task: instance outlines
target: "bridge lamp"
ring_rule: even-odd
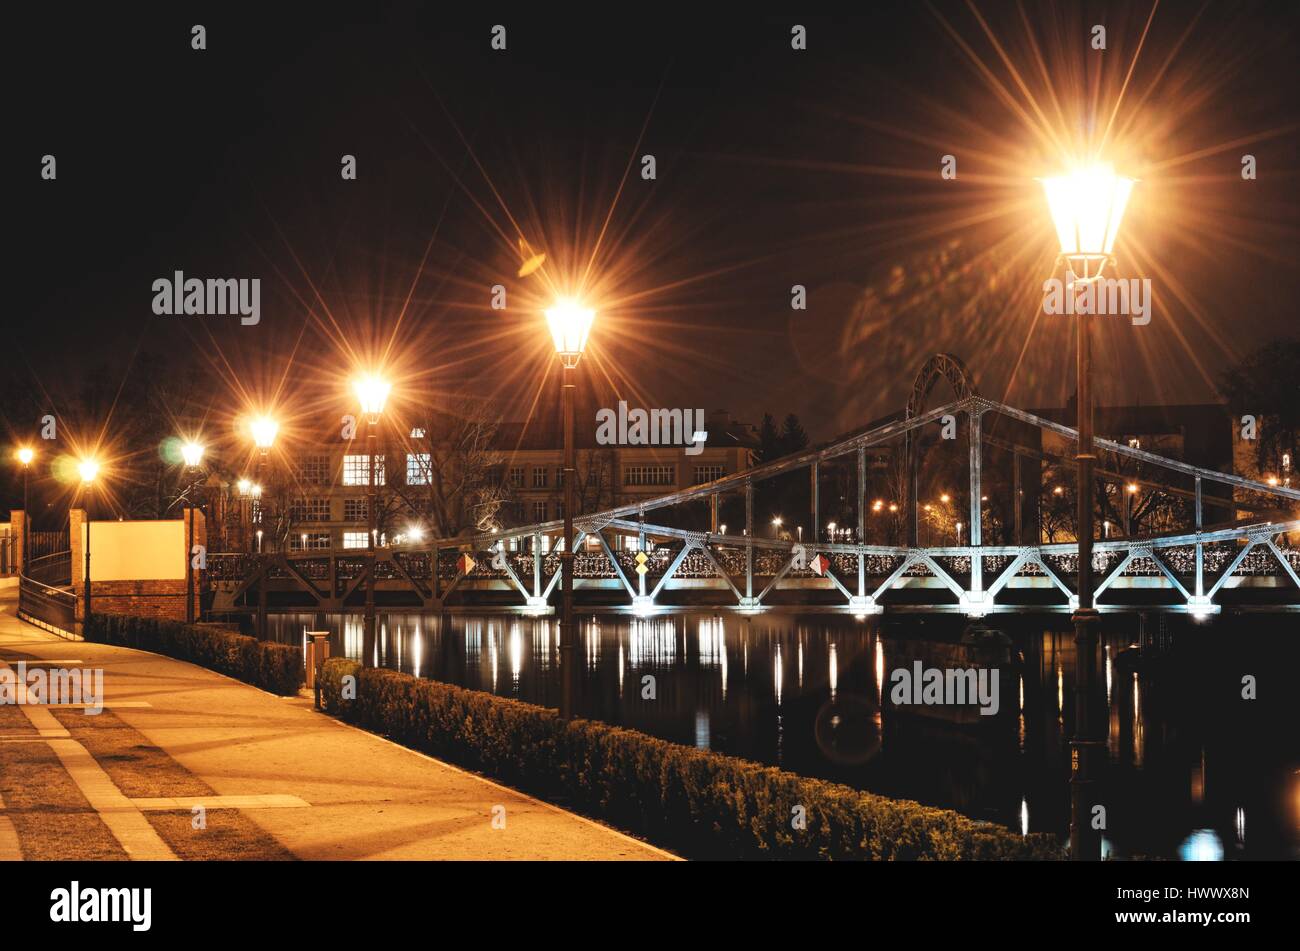
[[[423,540],[424,536],[424,530],[420,525],[412,525],[408,526],[407,533],[408,538],[417,543]]]
[[[1113,261],[1113,247],[1136,179],[1116,175],[1110,165],[1098,164],[1063,175],[1041,180],[1057,235],[1060,255],[1075,276],[1085,280],[1094,280],[1100,277],[1105,263]]]
[[[596,312],[570,297],[558,300],[544,312],[555,350],[563,367],[560,383],[564,429],[563,544],[561,554],[561,612],[560,645],[563,677],[560,702],[560,718],[567,720],[575,715],[580,690],[577,629],[573,615],[573,488],[575,480],[574,413],[575,370],[584,351]],[[641,595],[633,597],[637,610],[645,610],[644,578],[642,574]]]
[[[29,466],[33,460],[35,453],[30,447],[22,447],[15,453],[16,457],[23,466]]]
[[[725,535],[727,528],[726,523],[720,524],[719,529],[721,534]]]
[[[94,458],[84,458],[78,464],[78,473],[84,486],[88,486],[94,482],[98,475],[100,466]]]
[[[544,312],[552,337],[556,353],[560,356],[564,367],[570,369],[576,367],[584,351],[591,327],[594,321],[595,311],[569,299],[562,299]]]
[[[250,431],[255,444],[264,457],[273,445],[278,432],[279,424],[273,418],[264,415],[254,418],[249,425]]]

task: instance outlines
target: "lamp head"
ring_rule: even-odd
[[[181,450],[182,458],[187,468],[197,468],[200,464],[205,451],[203,446],[193,441],[188,441],[183,444]]]
[[[33,461],[35,455],[34,450],[29,447],[22,447],[17,451],[16,456],[22,465],[27,466]]]
[[[278,430],[278,422],[268,416],[260,416],[250,421],[250,430],[255,444],[263,454],[267,453],[274,443]]]
[[[552,335],[555,350],[561,357],[564,366],[572,368],[576,366],[584,350],[596,311],[584,307],[574,300],[562,299],[544,312]]]
[[[1135,180],[1117,175],[1110,165],[1096,164],[1063,175],[1041,179],[1057,235],[1060,252],[1079,276],[1088,277],[1089,264],[1097,264],[1095,276],[1100,275],[1101,266],[1112,257],[1115,242]]]
[[[362,411],[367,414],[371,422],[377,422],[379,416],[383,411],[388,396],[391,390],[391,384],[380,376],[373,374],[369,374],[353,381],[353,389],[360,403]]]
[[[81,480],[84,485],[88,485],[94,482],[98,474],[99,468],[97,461],[91,458],[87,458],[80,461],[78,465],[78,470]]]

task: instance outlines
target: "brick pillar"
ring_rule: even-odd
[[[14,538],[13,547],[15,562],[15,571],[22,572],[25,567],[26,552],[25,547],[27,524],[27,513],[22,510],[11,510],[10,525]]]
[[[83,526],[86,521],[86,510],[78,508],[69,509],[69,539],[71,575],[70,576],[72,588],[77,597],[76,604],[76,620],[81,621],[84,607],[82,596],[84,591],[84,567]],[[92,558],[94,540],[92,536]]]
[[[187,565],[194,557],[191,545],[191,530],[190,521],[193,520],[193,532],[192,545],[203,546],[206,553],[207,547],[207,532],[205,513],[198,509],[185,509],[183,517],[185,556]],[[192,585],[189,595],[194,604],[194,617],[201,620],[201,598],[203,570],[196,568],[191,571]]]

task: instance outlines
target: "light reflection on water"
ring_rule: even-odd
[[[928,666],[942,666],[962,628],[939,623],[891,622],[883,628],[832,615],[808,619],[774,613],[751,618],[707,614],[640,617],[580,617],[583,714],[693,746],[732,754],[889,795],[944,806],[1018,830],[1067,834],[1069,738],[1073,731],[1076,660],[1072,633],[1003,623],[1023,661],[1006,688],[1003,714],[973,727],[898,712],[887,702],[889,673],[920,655]],[[1174,671],[1135,665],[1134,632],[1106,633],[1098,660],[1104,674],[1094,700],[1110,757],[1098,792],[1108,809],[1107,847],[1116,853],[1191,859],[1300,856],[1300,762],[1292,707],[1240,701],[1239,671],[1287,670],[1300,661],[1295,640],[1252,635],[1242,626],[1223,644],[1253,644],[1249,661],[1211,651],[1190,669]],[[382,615],[376,653],[381,663],[404,671],[546,706],[559,705],[559,631],[552,617]],[[331,630],[331,652],[359,658],[362,648],[362,617],[303,615],[270,616],[271,637],[299,644],[306,629]],[[653,700],[642,694],[646,675],[656,678]]]

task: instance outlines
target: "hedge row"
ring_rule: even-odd
[[[882,797],[728,756],[671,743],[637,732],[583,719],[565,724],[553,710],[383,669],[365,668],[343,657],[327,660],[322,679],[322,704],[329,712],[408,746],[467,767],[604,820],[688,856],[700,858],[866,859],[879,860],[956,859],[1060,859],[1064,854],[1053,836],[1022,836],[997,825],[974,821],[952,811]],[[793,829],[794,807],[803,806],[807,828]],[[355,699],[344,699],[344,680],[354,676]]]
[[[120,614],[92,613],[84,632],[85,640],[118,645],[161,654],[208,668],[277,694],[290,695],[296,693],[304,681],[304,660],[302,650],[288,645],[260,642],[255,638],[181,622]]]

